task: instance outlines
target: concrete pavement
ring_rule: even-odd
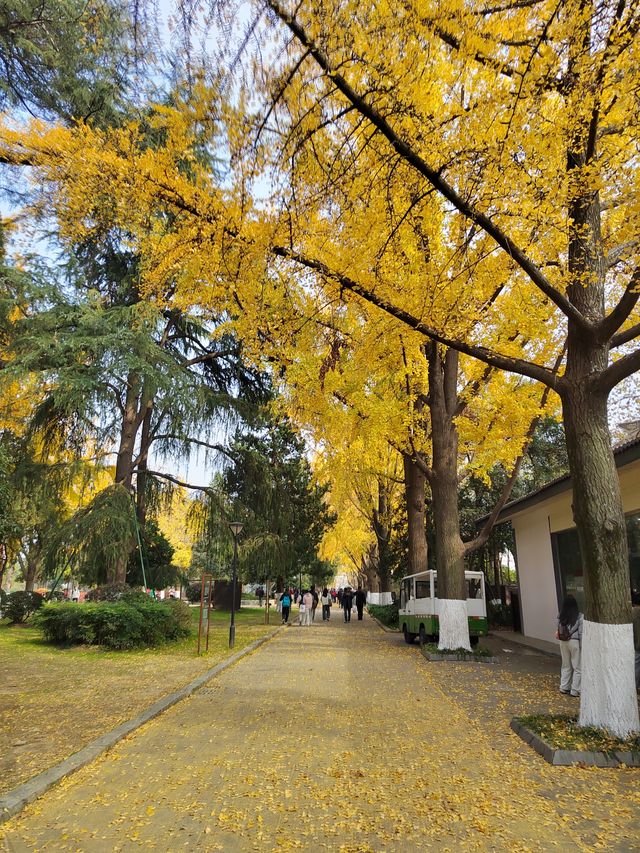
[[[563,711],[573,707],[557,691],[557,663],[547,656],[500,651],[498,664],[428,663],[416,647],[406,647],[398,635],[385,633],[370,619],[345,625],[335,611],[329,624],[320,619],[309,628],[292,627],[122,742],[117,748],[62,783],[1,828],[8,851],[215,850],[231,851],[292,849],[362,851],[467,850],[637,850],[640,802],[638,771],[549,767],[507,728],[510,717],[536,708]]]

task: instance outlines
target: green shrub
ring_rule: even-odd
[[[168,603],[157,603],[145,596],[144,599],[134,599],[127,601],[102,601],[85,604],[48,604],[37,615],[37,624],[41,629],[47,641],[62,644],[96,644],[119,650],[155,646],[189,635],[191,627],[191,619],[186,620],[179,601]]]
[[[513,623],[512,609],[511,605],[497,604],[493,604],[490,600],[487,603],[487,614],[489,625],[493,627],[502,627],[507,626],[511,627]]]
[[[6,599],[3,606],[3,616],[7,618],[13,623],[21,623],[26,621],[28,617],[42,606],[44,599],[42,595],[34,591],[16,591],[7,595]]]
[[[201,595],[201,582],[199,582],[190,584],[186,589],[185,592],[186,597],[190,603],[200,603]]]
[[[96,587],[89,591],[84,600],[92,602],[103,601],[108,601],[112,602],[121,601],[148,600],[148,596],[142,589],[132,587],[126,583],[114,583]]]
[[[179,599],[168,599],[163,603],[171,608],[173,615],[180,627],[185,633],[185,637],[189,633],[192,627],[192,621],[191,610],[187,602]]]
[[[380,622],[388,627],[395,628],[399,628],[399,613],[398,604],[395,603],[390,605],[375,605],[371,604],[367,605],[368,612]]]

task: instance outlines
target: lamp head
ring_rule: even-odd
[[[235,537],[239,536],[244,526],[242,522],[235,521],[229,523],[229,527]]]

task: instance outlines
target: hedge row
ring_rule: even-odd
[[[378,605],[368,604],[367,607],[369,613],[384,625],[393,628],[399,627],[399,608],[397,603],[389,605]]]
[[[64,645],[95,644],[118,650],[157,646],[189,635],[191,628],[191,617],[188,605],[178,600],[158,603],[148,599],[144,600],[87,603],[79,605],[73,603],[47,604],[36,614],[35,621],[42,630],[46,641]]]

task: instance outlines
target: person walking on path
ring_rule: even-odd
[[[262,607],[262,603],[265,595],[264,590],[261,586],[259,587],[258,587],[256,591],[256,595],[258,599],[259,605],[259,607]]]
[[[314,584],[311,587],[311,592],[313,599],[311,610],[311,621],[315,621],[315,615],[316,611],[319,601],[319,597]]]
[[[332,597],[325,586],[322,592],[321,599],[320,599],[322,606],[322,613],[323,621],[328,621],[330,617],[330,611],[332,603]]]
[[[281,595],[279,600],[281,605],[282,617],[282,624],[288,624],[291,602],[291,596],[289,591],[285,590]]]
[[[351,612],[353,604],[353,596],[350,587],[348,587],[343,591],[341,604],[344,612],[344,622],[351,622]]]
[[[311,611],[313,603],[313,595],[308,591],[302,591],[298,599],[299,607],[299,626],[311,626]]]
[[[583,616],[579,611],[576,599],[571,595],[567,595],[564,599],[558,618],[558,625],[556,636],[559,642],[562,660],[561,673],[560,692],[576,697],[580,695],[581,679],[581,641]]]
[[[363,609],[366,602],[367,594],[362,588],[359,584],[355,596],[355,600],[358,617],[359,622],[363,620]]]

